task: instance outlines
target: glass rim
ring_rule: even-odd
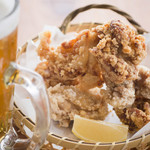
[[[10,12],[6,15],[0,19],[0,21],[1,21],[7,18],[13,14],[15,12],[19,5],[19,0],[14,0],[15,2],[14,6]]]

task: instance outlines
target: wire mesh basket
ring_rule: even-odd
[[[83,141],[71,139],[67,137],[63,137],[54,133],[49,132],[47,139],[48,143],[53,143],[69,149],[89,150],[111,150],[115,149],[116,150],[136,148],[139,149],[148,149],[150,144],[150,133],[145,135],[144,133],[141,137],[132,140],[128,139],[127,140],[122,142],[104,143],[99,143],[101,142],[95,143],[88,143]],[[84,29],[89,29],[101,23],[91,23],[73,24],[69,23],[80,13],[84,11],[86,11],[93,8],[102,9],[109,9],[121,15],[127,19],[135,28],[139,34],[142,34],[147,31],[142,28],[130,15],[119,9],[118,8],[111,5],[101,4],[103,5],[97,4],[93,4],[78,9],[70,13],[66,18],[62,24],[60,28],[60,29],[64,34],[73,31],[78,32]],[[21,131],[22,133],[26,135],[24,128],[25,125],[31,132],[35,129],[34,128],[35,124],[34,123],[30,118],[26,117],[15,103],[14,104],[14,121],[16,125]],[[18,52],[18,56],[22,55],[21,54],[26,52],[27,43],[20,48]],[[35,37],[32,41],[36,41],[39,37]]]

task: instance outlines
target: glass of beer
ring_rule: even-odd
[[[49,103],[48,98],[42,77],[38,74],[34,72],[20,66],[15,63],[9,63],[15,61],[16,57],[17,43],[17,29],[19,18],[19,0],[0,0],[0,150],[13,149],[14,143],[22,143],[24,145],[28,144],[28,149],[39,149],[45,140],[49,129],[50,120],[49,107]],[[12,106],[13,100],[14,84],[18,84],[23,87],[23,89],[27,91],[31,99],[34,109],[35,107],[36,117],[35,130],[31,139],[24,140],[18,139],[18,136],[14,128],[12,123],[13,119],[13,111]]]
[[[17,28],[19,16],[19,5],[13,0],[12,2],[12,0],[8,2],[8,0],[0,0],[0,138],[3,136],[8,129],[7,125],[8,123],[6,118],[8,118],[11,114],[8,113],[9,106],[11,98],[12,93],[13,93],[13,87],[6,89],[4,84],[3,81],[3,76],[5,69],[9,65],[10,61],[15,61],[16,56],[17,42]]]

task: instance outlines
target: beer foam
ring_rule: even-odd
[[[14,12],[13,9],[14,9],[15,5],[15,2],[18,0],[0,0],[0,39],[4,38],[5,37],[11,33],[15,30],[18,24],[19,20],[19,7],[15,8]],[[13,11],[13,14],[12,12]]]

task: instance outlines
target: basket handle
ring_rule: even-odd
[[[125,17],[136,29],[139,34],[143,34],[144,32],[148,32],[140,26],[130,15],[116,7],[111,5],[103,4],[91,4],[86,6],[85,6],[77,9],[71,12],[65,19],[62,24],[60,28],[63,33],[66,33],[66,31],[70,22],[80,13],[86,11],[90,9],[96,8],[97,9],[109,9]]]

